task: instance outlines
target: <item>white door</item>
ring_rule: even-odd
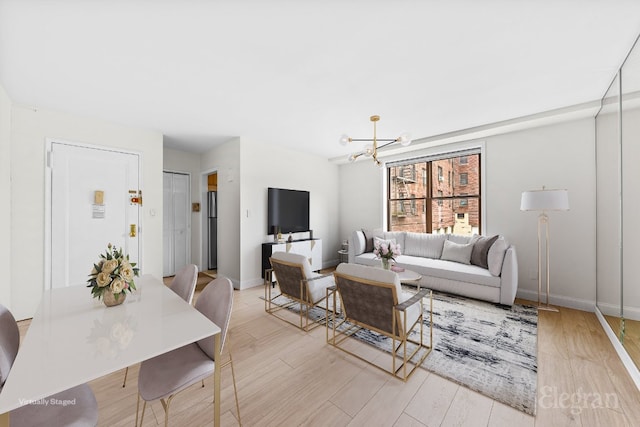
[[[139,255],[139,209],[142,195],[139,180],[139,155],[103,149],[52,142],[48,165],[51,169],[50,224],[51,246],[48,251],[50,255],[51,277],[50,283],[53,288],[85,284],[92,267],[99,259],[99,255],[105,251],[109,243],[121,248],[140,268]]]
[[[172,276],[190,262],[190,178],[187,174],[164,172],[163,177],[163,277]]]

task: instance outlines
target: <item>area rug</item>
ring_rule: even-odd
[[[537,308],[515,304],[511,307],[499,305],[447,294],[433,292],[433,335],[434,343],[433,350],[421,367],[528,414],[535,416],[537,379]],[[392,341],[384,336],[363,329],[353,336],[389,353]],[[311,317],[324,317],[324,310],[316,309]],[[425,299],[425,327],[429,321],[428,305]],[[287,299],[279,296],[275,303],[284,303]],[[425,338],[428,343],[428,328],[424,329]]]

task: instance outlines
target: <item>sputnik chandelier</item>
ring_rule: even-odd
[[[340,139],[340,144],[345,146],[352,142],[372,142],[372,144],[367,146],[361,151],[351,154],[348,158],[349,162],[354,162],[359,156],[371,157],[376,164],[376,165],[381,166],[381,162],[377,159],[378,150],[397,142],[404,146],[410,145],[411,141],[410,134],[406,133],[402,133],[398,138],[392,139],[378,139],[376,132],[376,123],[380,120],[380,116],[374,115],[370,117],[370,121],[373,122],[373,139],[358,139],[352,138],[347,135],[342,135]],[[378,143],[383,143],[382,145],[378,146]]]

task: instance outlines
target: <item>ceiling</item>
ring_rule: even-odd
[[[372,138],[371,114],[379,114],[378,138],[392,138],[407,130],[418,139],[600,99],[640,31],[640,0],[427,0],[417,1],[341,0],[202,1],[192,0],[0,0],[0,81],[15,104],[58,110],[163,132],[166,146],[199,153],[237,136],[261,143],[278,144],[330,158],[345,156],[354,149],[340,146],[337,139],[345,132],[356,138]]]

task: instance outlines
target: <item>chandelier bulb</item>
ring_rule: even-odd
[[[370,157],[374,154],[374,150],[373,145],[369,145],[365,147],[364,154],[366,157]]]
[[[351,154],[350,156],[349,154],[348,161],[351,163],[355,162],[358,156],[355,154]]]
[[[340,137],[339,141],[341,145],[346,146],[350,141],[351,143],[351,139],[348,135],[344,134]]]
[[[405,132],[403,133],[402,133],[398,139],[401,145],[405,146],[409,145],[412,141],[411,140],[411,136],[409,133]]]

